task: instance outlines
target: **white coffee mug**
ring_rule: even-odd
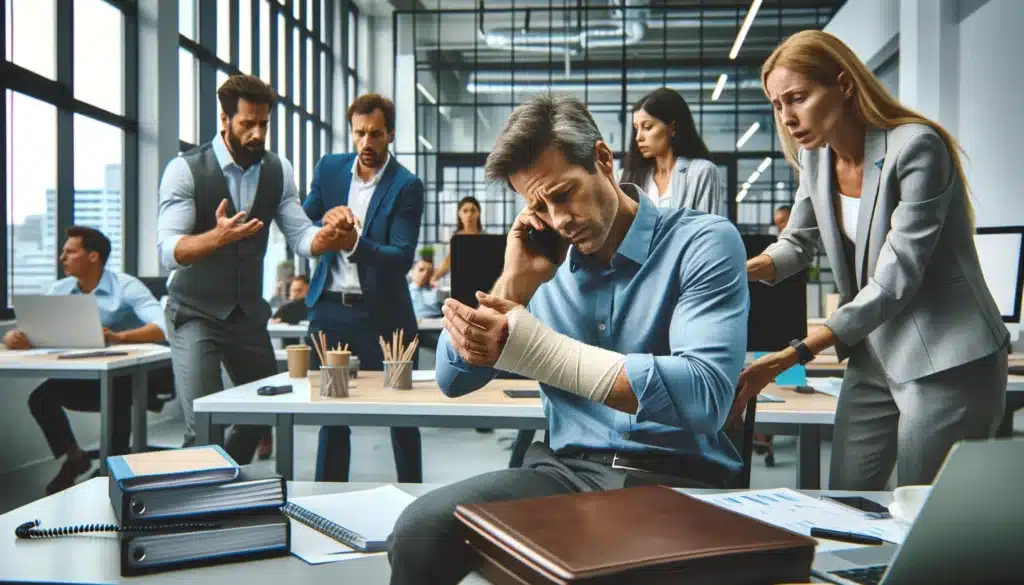
[[[920,511],[928,497],[932,488],[930,485],[914,485],[898,487],[894,492],[894,503],[889,507],[890,513],[894,518],[902,522],[912,523]]]

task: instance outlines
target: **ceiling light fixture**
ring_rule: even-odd
[[[416,85],[417,90],[433,105],[437,105],[437,101],[435,98],[421,83],[417,82]]]
[[[772,161],[772,157],[766,157],[758,167],[757,170],[759,173],[763,173],[768,167]]]
[[[429,150],[434,150],[434,148],[432,144],[423,136],[422,135],[418,135],[418,140],[420,144],[424,147]]]
[[[758,10],[763,0],[753,0],[742,26],[738,33],[735,41],[729,54],[729,59],[736,59],[740,49],[747,35]]]
[[[736,202],[738,203],[742,202],[748,193],[748,189],[742,189],[738,194],[736,198]]]
[[[737,149],[741,148],[752,136],[760,127],[760,123],[755,121],[744,133],[739,139],[736,144]]]
[[[719,77],[711,97],[711,101],[717,101],[719,98],[723,90],[728,77],[727,74],[723,73]]]

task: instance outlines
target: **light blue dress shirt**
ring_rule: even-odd
[[[419,287],[414,283],[410,283],[409,287],[410,295],[413,305],[415,315],[417,319],[434,318],[442,317],[441,304],[437,289],[433,287]]]
[[[92,293],[96,299],[102,326],[116,332],[126,331],[136,329],[150,323],[156,324],[166,334],[164,314],[159,302],[142,282],[133,276],[109,270],[105,270],[97,286]],[[55,281],[47,294],[54,295],[83,294],[75,277],[68,277]]]
[[[194,194],[195,184],[187,162],[180,155],[169,163],[163,175],[159,189],[158,250],[162,264],[169,269],[181,268],[174,256],[174,249],[181,238],[192,233],[196,214]],[[292,249],[302,256],[310,256],[311,243],[319,228],[313,225],[302,208],[297,193],[292,165],[283,157],[279,157],[282,165],[283,190],[275,221]],[[212,141],[212,148],[226,178],[229,193],[236,210],[250,210],[259,184],[262,161],[244,170],[235,163],[219,133]]]
[[[735,388],[745,357],[749,305],[744,246],[735,227],[725,218],[691,210],[658,210],[645,194],[641,193],[638,213],[608,268],[573,248],[553,279],[540,287],[529,304],[530,313],[551,328],[581,342],[625,354],[625,371],[640,407],[634,416],[542,383],[544,409],[549,423],[551,448],[557,451],[569,448],[612,449],[627,452],[665,452],[698,457],[736,472],[743,465],[739,454],[722,430],[735,396]],[[440,337],[436,359],[437,381],[447,396],[458,396],[476,390],[494,378],[495,369],[469,365],[457,354],[445,330]]]

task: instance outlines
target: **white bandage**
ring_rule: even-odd
[[[611,391],[624,362],[625,356],[619,353],[588,345],[552,330],[534,317],[525,308],[519,307],[507,314],[509,326],[509,334],[503,350],[494,367],[503,371],[512,372],[594,401],[603,403]]]

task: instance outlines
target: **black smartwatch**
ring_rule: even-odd
[[[800,339],[794,339],[789,344],[789,346],[795,349],[797,354],[798,362],[801,365],[805,365],[814,359],[815,355],[810,350]]]

